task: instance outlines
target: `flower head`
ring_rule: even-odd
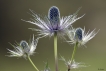
[[[74,69],[82,67],[87,67],[83,64],[85,63],[80,63],[74,61],[74,59],[72,63],[70,60],[65,64],[71,69]]]
[[[49,10],[48,12],[48,16],[45,16],[43,19],[35,13],[33,12],[35,11],[29,10],[32,12],[32,16],[35,18],[31,19],[31,21],[25,21],[28,22],[35,25],[39,27],[39,29],[31,28],[29,28],[35,31],[38,31],[39,35],[48,36],[53,36],[55,32],[56,32],[58,36],[62,36],[66,34],[66,32],[68,29],[74,22],[83,17],[83,16],[77,18],[77,13],[79,10],[75,13],[72,15],[66,16],[61,18],[60,16],[60,12],[58,8],[56,6],[52,6]],[[24,21],[26,20],[22,20]]]
[[[89,32],[89,30],[86,34],[85,31],[85,27],[84,29],[80,28],[76,28],[78,29],[72,29],[68,31],[68,36],[70,40],[70,41],[67,42],[74,44],[78,42],[79,45],[84,45],[85,44],[94,37],[96,37],[94,36],[98,33],[94,31],[96,30],[94,29],[93,31]]]
[[[61,60],[65,62],[65,66],[66,65],[68,69],[74,69],[82,67],[86,67],[84,64],[84,63],[79,62],[81,63],[75,62],[75,60],[72,61],[70,60],[67,61],[63,56],[61,56]]]
[[[12,50],[8,49],[9,53],[10,53],[9,57],[27,57],[28,55],[32,55],[36,52],[34,52],[36,48],[38,41],[38,37],[35,41],[34,37],[34,35],[32,40],[29,44],[25,41],[23,40],[18,44],[17,42],[17,45],[12,45],[14,48],[14,50]]]

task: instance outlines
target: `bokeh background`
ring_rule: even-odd
[[[37,34],[37,33],[28,29],[29,28],[36,28],[36,26],[29,23],[27,23],[21,20],[22,19],[29,20],[32,16],[27,13],[32,13],[28,10],[30,9],[34,10],[37,14],[46,15],[48,14],[48,9],[52,6],[57,6],[59,9],[62,17],[63,16],[67,16],[76,12],[79,7],[81,7],[83,8],[79,11],[78,16],[80,16],[84,14],[86,14],[84,17],[77,21],[73,24],[73,27],[78,28],[76,27],[81,27],[83,28],[85,26],[87,32],[90,28],[90,30],[93,30],[95,27],[97,31],[100,29],[99,33],[91,40],[86,44],[87,48],[83,47],[78,48],[76,53],[75,60],[78,62],[82,62],[89,67],[80,68],[71,71],[98,71],[98,69],[103,69],[101,70],[106,71],[106,0],[0,0],[0,71],[34,71],[34,69],[30,63],[29,62],[29,61],[22,58],[12,58],[5,56],[8,55],[9,55],[7,49],[7,48],[12,49],[14,48],[7,42],[15,43],[15,41],[19,42],[22,40],[24,40],[29,41],[30,37],[32,37],[33,34]],[[53,36],[52,38],[46,37],[48,38],[44,38],[40,39],[36,50],[37,53],[33,56],[31,56],[32,59],[35,64],[38,68],[39,70],[43,70],[44,68],[45,63],[48,59],[49,65],[52,71],[55,71],[54,64],[53,42]],[[73,45],[69,45],[69,44],[60,39],[58,39],[58,54],[60,54],[66,58],[67,60],[72,57],[71,56],[73,48]],[[67,69],[64,63],[65,62],[59,61],[59,70],[62,71],[66,71]]]

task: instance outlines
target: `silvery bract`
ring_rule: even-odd
[[[32,40],[29,44],[25,41],[23,40],[18,44],[17,42],[17,45],[12,45],[14,48],[14,50],[12,50],[8,49],[8,50],[10,54],[9,56],[12,57],[27,57],[29,54],[29,56],[34,54],[36,52],[34,52],[36,48],[38,41],[38,37],[35,41],[34,36],[34,34]]]
[[[83,64],[85,63],[80,63],[74,61],[74,59],[72,63],[70,60],[65,64],[69,67],[71,68],[69,69],[74,69],[82,67],[87,67]]]
[[[87,34],[85,31],[85,27],[84,29],[80,28],[76,28],[78,29],[72,29],[68,31],[68,36],[70,40],[69,42],[68,40],[69,43],[74,44],[78,42],[79,45],[84,45],[85,44],[94,37],[96,37],[94,36],[98,33],[94,31],[96,30],[94,28],[94,30],[90,32],[88,30]]]
[[[64,61],[66,66],[67,66],[68,69],[74,69],[82,67],[87,67],[83,64],[85,63],[81,63],[75,62],[75,60],[72,61],[70,60],[67,61],[62,55],[60,60]]]
[[[53,36],[55,32],[56,32],[59,37],[60,35],[60,37],[65,35],[67,30],[68,30],[69,26],[70,28],[72,24],[77,20],[83,17],[83,16],[77,18],[77,13],[78,11],[72,15],[66,16],[61,18],[60,16],[60,12],[58,8],[56,6],[52,6],[49,10],[48,12],[48,16],[46,16],[43,18],[42,18],[35,13],[33,12],[35,11],[30,10],[32,13],[33,18],[34,16],[33,20],[31,17],[31,21],[25,21],[28,22],[35,25],[39,27],[39,29],[31,28],[29,28],[35,31],[38,31],[39,35],[48,36]],[[22,20],[24,21],[26,20]]]

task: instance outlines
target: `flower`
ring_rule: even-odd
[[[24,40],[23,40],[18,44],[17,42],[17,45],[13,45],[11,44],[14,48],[14,50],[6,49],[8,50],[10,54],[9,57],[24,57],[24,58],[28,56],[32,55],[36,52],[34,52],[36,48],[38,41],[38,37],[35,41],[34,36],[33,34],[33,39],[32,40],[29,44]]]
[[[84,16],[84,15],[80,17],[77,18],[77,13],[79,10],[75,13],[72,15],[66,16],[61,18],[60,16],[60,12],[58,8],[56,6],[52,6],[49,10],[48,12],[48,16],[45,16],[43,19],[35,13],[34,12],[33,10],[29,10],[32,12],[32,16],[35,18],[32,19],[31,17],[31,21],[27,21],[23,20],[23,21],[28,22],[35,25],[39,27],[39,29],[31,28],[29,29],[31,29],[38,32],[40,34],[38,35],[49,36],[53,36],[55,32],[56,33],[57,33],[58,36],[62,36],[66,34],[66,32],[71,25],[76,21]]]
[[[84,63],[79,62],[81,63],[75,62],[75,60],[72,61],[70,60],[67,61],[62,55],[60,60],[64,61],[65,63],[65,64],[69,70],[72,69],[74,69],[82,67],[86,67],[84,64]]]
[[[70,68],[68,69],[74,69],[82,67],[87,67],[83,64],[85,63],[80,63],[76,62],[73,60],[72,64],[70,60],[65,64]]]
[[[86,34],[85,31],[85,27],[84,29],[80,28],[76,28],[78,29],[72,29],[68,31],[68,36],[70,40],[69,42],[68,40],[69,43],[74,44],[78,42],[78,47],[80,45],[84,45],[85,44],[94,37],[95,37],[95,35],[99,32],[95,32],[95,29],[89,33],[89,30]]]

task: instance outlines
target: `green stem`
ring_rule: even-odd
[[[37,71],[39,71],[37,67],[35,66],[30,57],[29,55],[28,58],[30,62]]]
[[[72,64],[72,63],[74,59],[75,54],[77,46],[78,46],[78,42],[76,42],[75,46],[74,44],[74,49],[72,55],[70,63]],[[71,70],[69,65],[68,70],[69,71]]]
[[[54,35],[54,51],[55,63],[56,71],[58,71],[58,63],[57,50],[57,32],[55,32]]]
[[[74,47],[74,48],[71,59],[71,64],[73,60],[75,55],[76,49],[78,45],[78,43],[77,41]]]

